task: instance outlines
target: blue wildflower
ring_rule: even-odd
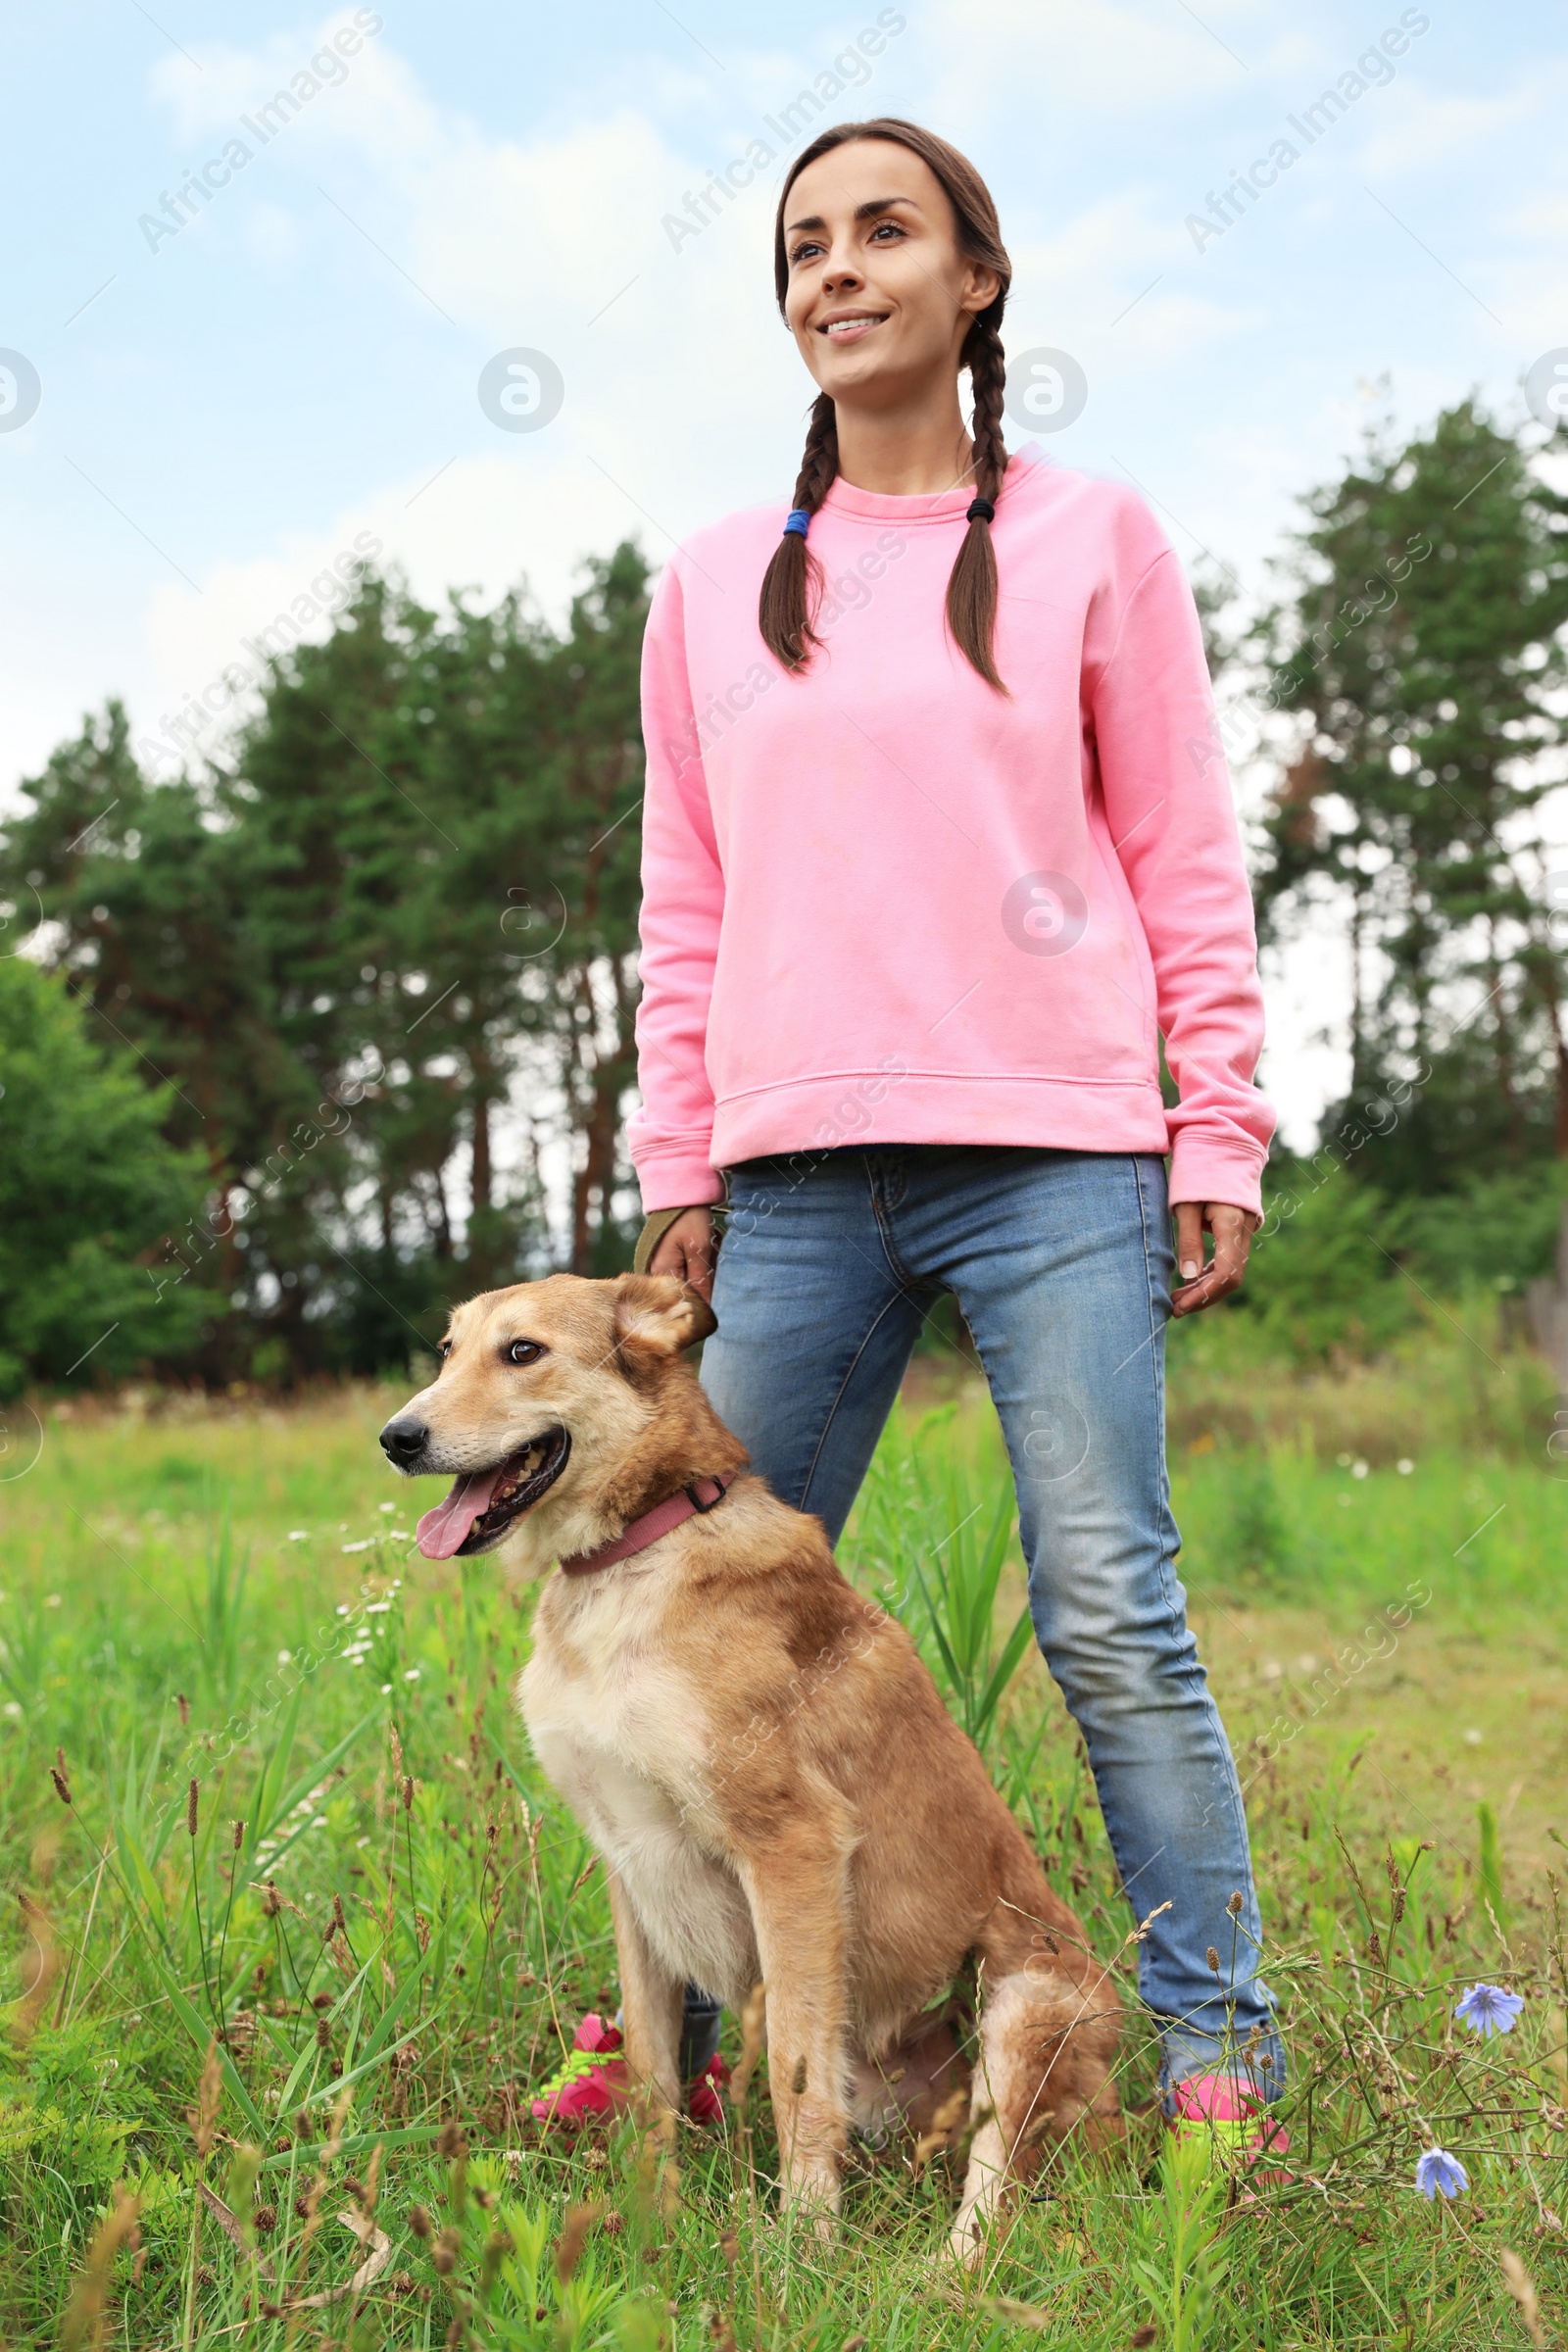
[[[1468,2177],[1462,2164],[1457,2157],[1440,2148],[1427,2149],[1418,2159],[1415,2176],[1415,2186],[1429,2201],[1439,2194],[1450,2198],[1469,2188]]]
[[[1468,1989],[1456,2007],[1455,2017],[1475,2034],[1506,2034],[1512,2031],[1524,2007],[1523,1997],[1497,1986],[1480,1982]]]

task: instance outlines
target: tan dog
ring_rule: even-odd
[[[1119,2130],[1110,2070],[1118,2034],[1118,1997],[900,1625],[844,1582],[818,1521],[788,1507],[744,1469],[745,1450],[715,1416],[681,1351],[716,1326],[703,1301],[670,1277],[553,1278],[473,1298],[452,1317],[439,1377],[381,1432],[386,1452],[405,1473],[458,1473],[451,1495],[420,1521],[420,1545],[435,1557],[488,1550],[510,1537],[515,1564],[535,1571],[593,1552],[689,1485],[735,1473],[724,1496],[618,1563],[551,1577],[540,1597],[519,1699],[539,1761],[604,1855],[619,1957],[628,2063],[668,2132],[681,2097],[677,2056],[683,1986],[689,1980],[735,2007],[763,1980],[769,2074],[787,2195],[834,2211],[850,2125],[874,2132],[956,2065],[933,2007],[972,1954],[984,1995],[968,2121],[973,2135],[954,2248],[969,2259],[1006,2188],[1036,2172],[1045,2146],[1080,2127],[1097,2141]]]

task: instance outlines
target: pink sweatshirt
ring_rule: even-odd
[[[808,534],[828,581],[816,625],[825,642],[803,676],[786,674],[758,635],[758,592],[784,519],[777,504],[737,514],[699,533],[668,564],[654,599],[642,664],[647,788],[644,824],[639,1107],[629,1133],[646,1210],[720,1199],[722,1168],[750,1157],[867,1143],[937,1143],[1171,1153],[1171,1198],[1255,1208],[1274,1115],[1251,1082],[1263,1033],[1251,907],[1194,602],[1176,556],[1137,495],[1024,453],[1010,460],[992,528],[1001,588],[995,651],[1006,698],[980,679],[945,630],[945,594],[971,491],[904,498],[834,484]],[[1157,1071],[1160,1037],[1181,1104],[1164,1109]]]

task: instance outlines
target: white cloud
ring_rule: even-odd
[[[928,55],[941,58],[945,99],[970,112],[989,114],[996,108],[1001,59],[1008,93],[1039,92],[1054,113],[1066,106],[1092,108],[1101,118],[1234,95],[1245,71],[1256,64],[1259,44],[1275,39],[1259,7],[1209,0],[1200,20],[1187,10],[1130,0],[944,0],[922,22]]]
[[[252,257],[270,276],[277,276],[297,261],[303,246],[301,225],[296,216],[285,208],[269,202],[256,202],[249,207],[244,221],[245,243]]]
[[[1559,116],[1563,94],[1560,74],[1540,74],[1492,92],[1468,91],[1461,93],[1435,87],[1427,79],[1400,75],[1396,102],[1373,115],[1359,160],[1369,176],[1381,182],[1435,175],[1446,179],[1460,163],[1486,150],[1495,151],[1506,135],[1541,118],[1544,108],[1554,106]]]
[[[355,12],[342,8],[320,19],[315,34],[278,32],[266,42],[244,50],[220,41],[197,42],[189,60],[181,53],[161,58],[149,74],[152,93],[171,110],[177,137],[189,142],[238,128],[239,116],[253,111],[305,73],[323,86],[302,106],[291,123],[308,124],[321,105],[366,79],[370,61],[383,54],[379,34],[359,32],[361,46],[348,56],[333,48],[333,36],[346,31],[353,37]]]
[[[394,186],[410,212],[414,269],[450,309],[502,341],[512,341],[529,318],[544,317],[579,328],[631,278],[674,259],[660,227],[661,215],[679,201],[694,175],[646,120],[626,112],[528,149],[486,141],[468,126],[452,124],[445,146],[426,154],[411,169],[393,159]],[[704,256],[701,239],[689,250],[700,267]]]
[[[1006,320],[1006,342],[1014,353],[1037,344],[1061,343],[1104,380],[1243,330],[1256,321],[1253,303],[1225,306],[1219,277],[1195,277],[1193,249],[1180,220],[1151,188],[1128,188],[1077,212],[1055,235],[1013,244],[1014,289]]]
[[[1015,286],[1032,300],[1085,310],[1101,324],[1106,324],[1140,290],[1152,273],[1168,264],[1172,251],[1172,220],[1152,189],[1130,186],[1083,207],[1050,235],[1010,243]]]

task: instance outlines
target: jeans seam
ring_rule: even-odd
[[[799,1509],[808,1510],[810,1488],[821,1453],[846,1392],[872,1337],[885,1317],[906,1295],[902,1289],[887,1299],[865,1331],[837,1388],[820,1431],[803,1486]]]
[[[1146,1272],[1146,1294],[1150,1322],[1150,1366],[1161,1433],[1159,1472],[1162,1514],[1168,1526],[1173,1520],[1170,1505],[1169,1473],[1157,1351],[1159,1335],[1149,1275],[1151,1260],[1151,1240],[1142,1170],[1135,1156],[1131,1167],[1139,1204]],[[1219,1771],[1226,1784],[1225,1795],[1242,1852],[1248,1856],[1249,1889],[1256,1905],[1255,1873],[1251,1866],[1250,1837],[1233,1755],[1222,1730],[1210,1691],[1207,1728]],[[1170,1608],[1173,1631],[1179,1622],[1185,1631],[1185,1610],[1178,1612],[1173,1590],[1174,1554],[1169,1548],[1168,1534],[1162,1529],[1160,1548],[1161,1583]],[[1261,1954],[1252,1954],[1249,1989],[1256,1986]],[[1257,1997],[1273,2026],[1274,2011],[1258,1990]]]
[[[871,1156],[866,1153],[867,1183],[874,1219],[890,1272],[903,1291],[912,1297],[921,1285],[906,1264],[893,1238],[890,1217],[884,1213],[884,1199],[871,1168]],[[907,1192],[907,1180],[900,1204]]]
[[[1159,1497],[1162,1516],[1168,1527],[1171,1518],[1169,1478],[1158,1356],[1160,1333],[1152,1297],[1151,1266],[1151,1235],[1141,1168],[1135,1155],[1130,1163],[1139,1207],[1145,1270],[1145,1299],[1149,1322],[1150,1371],[1161,1440],[1159,1457]],[[1160,1573],[1162,1589],[1174,1630],[1178,1617],[1171,1576],[1174,1560],[1166,1529],[1162,1527],[1160,1544]]]

